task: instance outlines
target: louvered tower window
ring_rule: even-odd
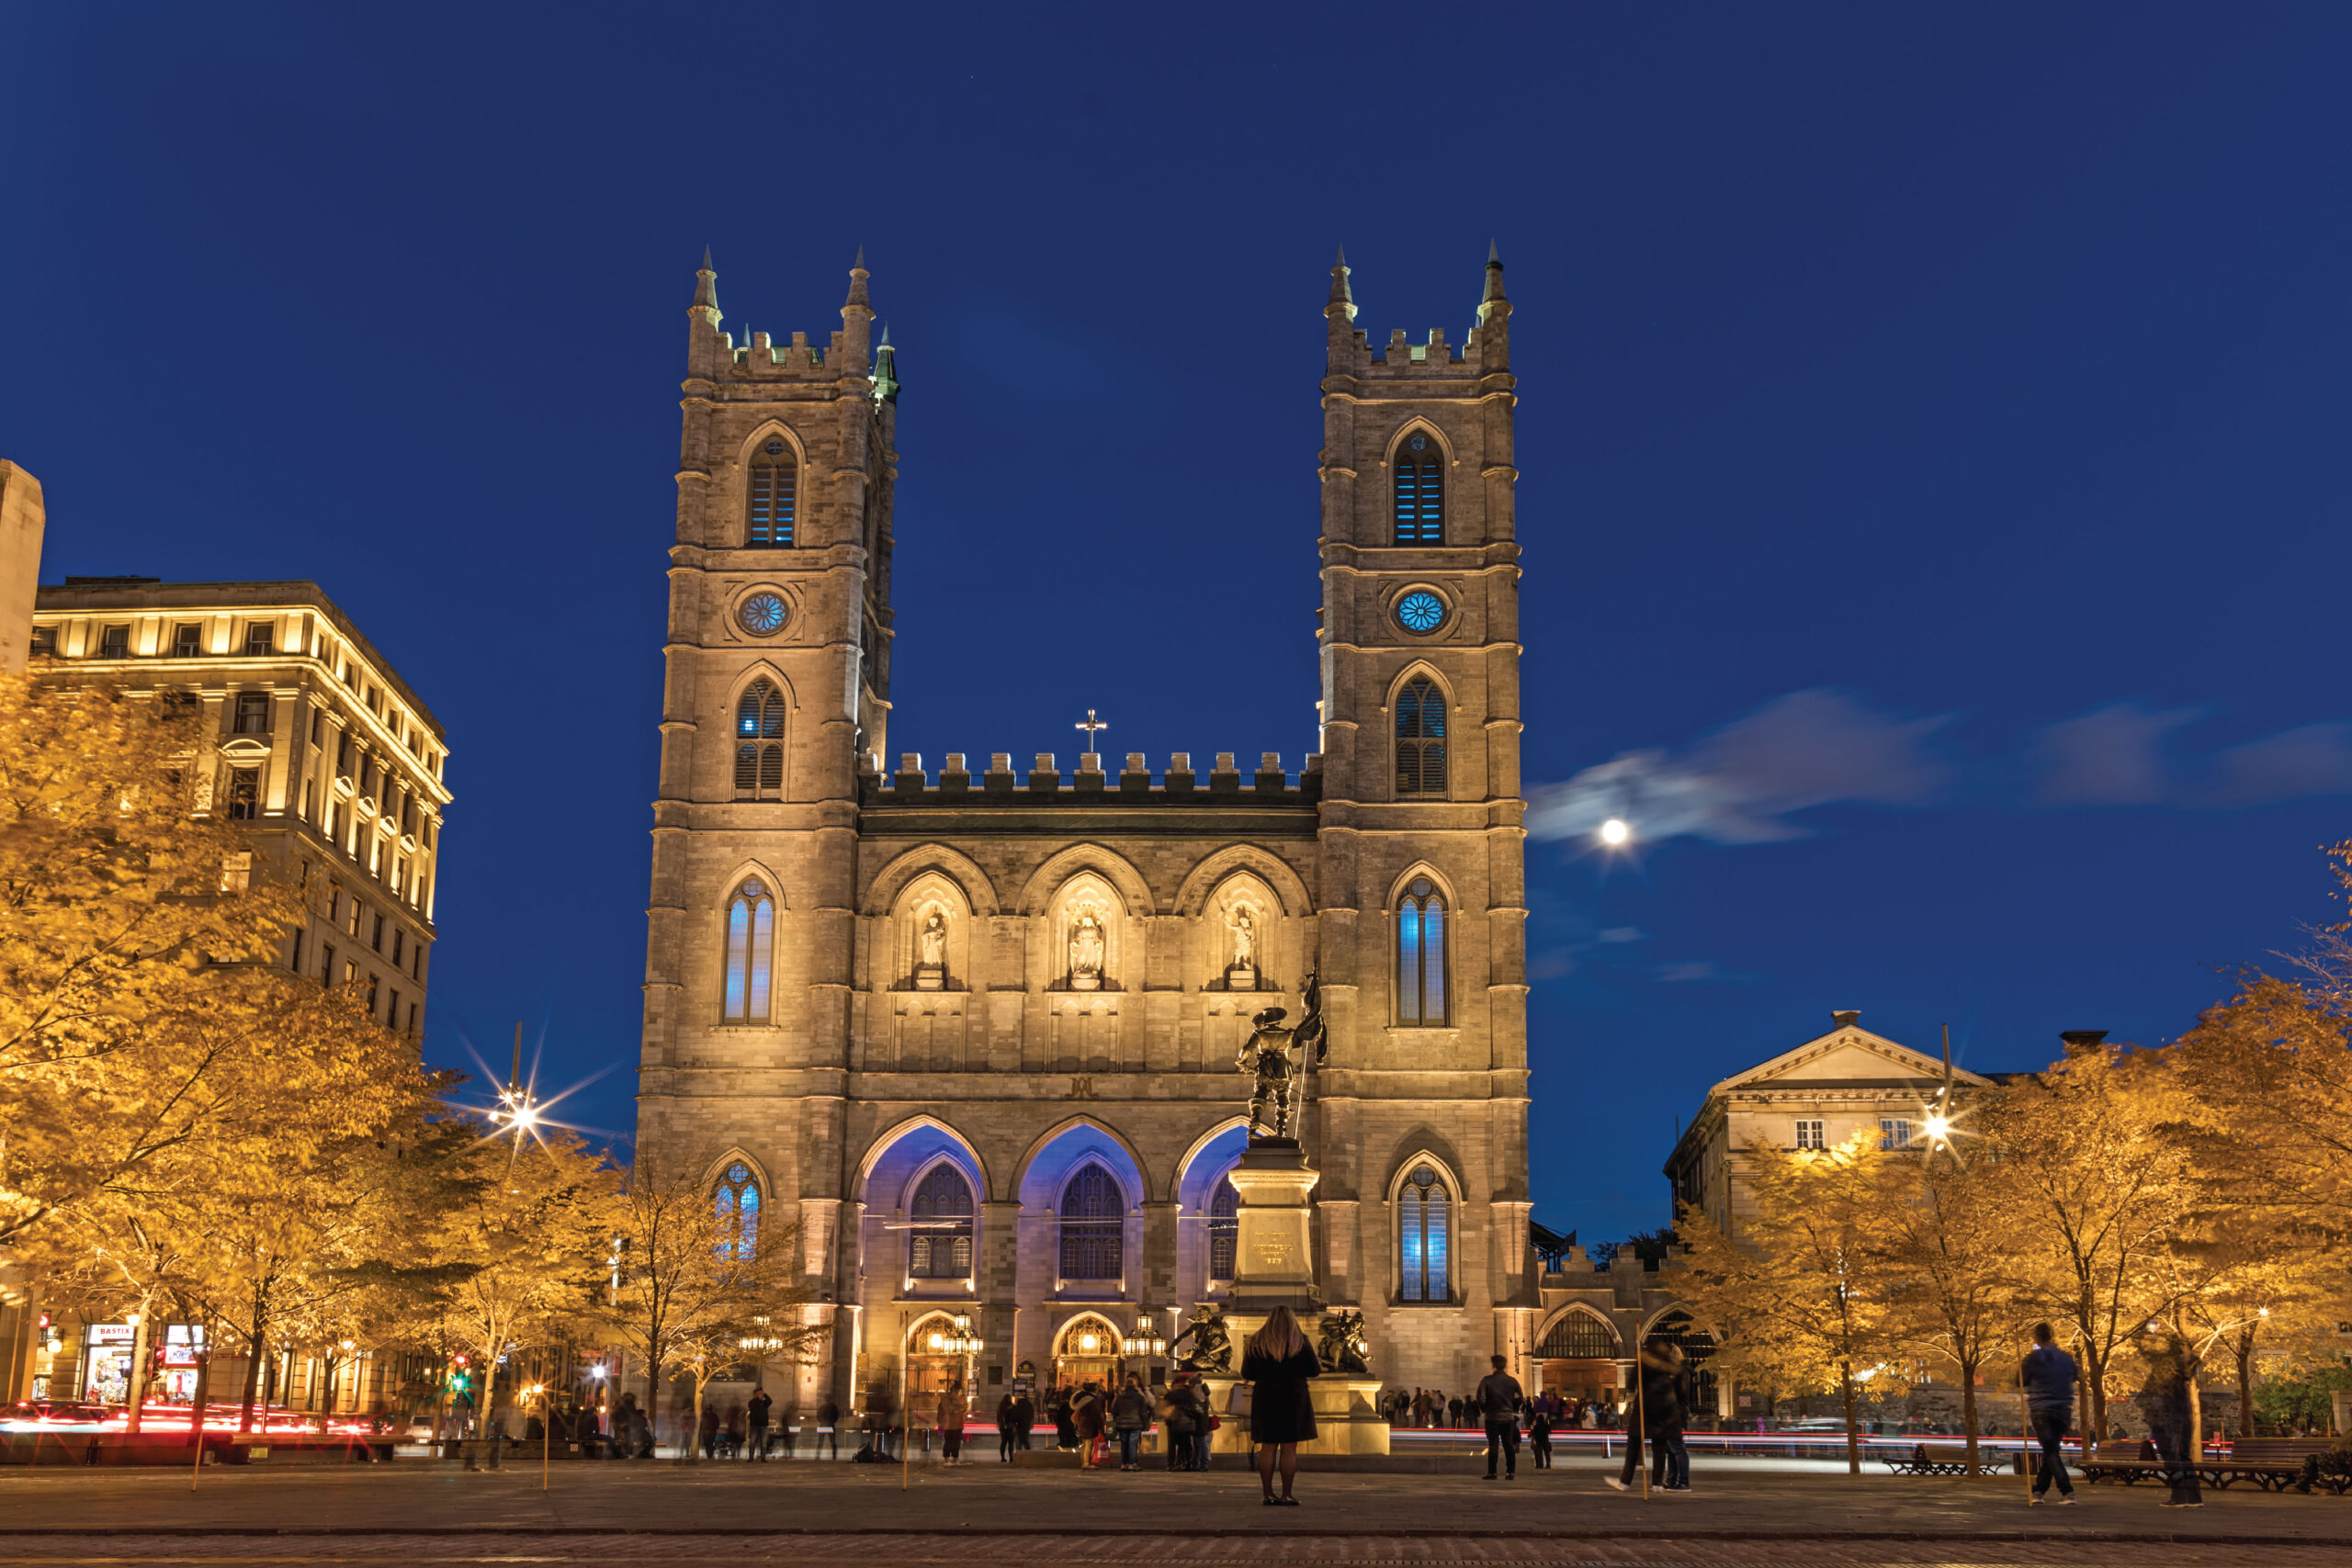
[[[1399,546],[1442,544],[1443,534],[1442,449],[1425,432],[1415,432],[1401,444],[1395,461],[1395,543]]]
[[[797,511],[797,464],[791,447],[781,438],[771,437],[754,457],[749,473],[747,546],[751,547],[785,547],[794,545]]]
[[[715,1193],[715,1255],[722,1261],[751,1261],[756,1250],[761,1196],[755,1177],[743,1162],[731,1162],[723,1174]]]
[[[729,904],[725,934],[726,965],[724,980],[723,1021],[761,1024],[769,1021],[774,904],[763,883],[755,877],[746,879]]]
[[[1416,1168],[1403,1186],[1399,1197],[1399,1254],[1401,1268],[1400,1295],[1403,1302],[1443,1304],[1450,1300],[1450,1195],[1434,1168],[1425,1165]]]
[[[1431,679],[1418,677],[1406,683],[1396,703],[1396,788],[1398,795],[1444,795],[1446,789],[1446,704]]]
[[[1411,882],[1397,908],[1398,985],[1397,1022],[1404,1027],[1443,1027],[1448,1021],[1445,987],[1445,912],[1442,896],[1427,877],[1419,877]]]
[[[934,1167],[921,1182],[910,1205],[910,1274],[918,1279],[953,1279],[971,1276],[974,1202],[971,1188],[961,1172],[952,1166],[944,1164]]]
[[[1090,1162],[1065,1187],[1059,1205],[1059,1274],[1064,1280],[1114,1280],[1121,1279],[1125,1199],[1123,1190],[1104,1168]]]
[[[770,681],[759,680],[747,688],[739,703],[737,748],[735,768],[735,797],[740,800],[781,800],[784,747],[785,703],[781,693]]]

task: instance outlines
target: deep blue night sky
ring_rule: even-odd
[[[1946,1020],[1969,1066],[2038,1066],[2073,1026],[2157,1042],[2331,908],[2319,844],[2346,836],[2352,748],[2340,590],[2346,574],[2352,13],[2338,6],[2006,6],[1077,7],[11,7],[0,17],[0,450],[44,479],[51,514],[44,572],[316,578],[447,723],[453,788],[428,1049],[456,1062],[528,1019],[553,1083],[607,1074],[569,1104],[594,1128],[630,1124],[666,559],[692,267],[708,242],[730,331],[831,332],[856,246],[901,352],[895,750],[1074,753],[1082,709],[1103,710],[1106,750],[1304,753],[1314,741],[1317,397],[1330,253],[1345,241],[1365,330],[1467,330],[1490,237],[1508,262],[1520,406],[1528,782],[1556,840],[1532,844],[1537,1218],[1600,1238],[1665,1219],[1657,1162],[1711,1081],[1820,1033],[1833,1007],[1927,1048]],[[1634,857],[1594,854],[1585,829],[1619,808],[1645,833]]]

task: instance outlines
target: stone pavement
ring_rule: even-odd
[[[1473,1475],[1301,1474],[1299,1508],[1261,1507],[1254,1477],[1234,1469],[1194,1474],[1038,1472],[988,1463],[916,1471],[905,1492],[897,1469],[825,1464],[578,1464],[556,1467],[544,1495],[536,1466],[480,1474],[426,1461],[300,1471],[209,1470],[192,1495],[184,1471],[0,1471],[0,1568],[20,1563],[157,1563],[792,1562],[810,1568],[1052,1563],[1054,1568],[1250,1564],[1505,1563],[1555,1568],[1765,1564],[2275,1564],[2284,1568],[2352,1561],[2352,1498],[2215,1492],[2202,1511],[2165,1510],[2149,1489],[2082,1488],[2077,1507],[2026,1509],[2019,1482],[1740,1472],[1733,1462],[1696,1469],[1697,1495],[1644,1502],[1604,1490],[1591,1463],[1489,1483]]]

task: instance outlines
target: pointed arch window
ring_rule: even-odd
[[[1444,795],[1447,785],[1447,718],[1445,699],[1433,681],[1424,676],[1408,681],[1398,694],[1395,707],[1396,786],[1397,795]]]
[[[751,1261],[756,1249],[761,1198],[757,1180],[744,1161],[734,1161],[724,1170],[715,1193],[715,1255],[723,1261]]]
[[[1209,1259],[1208,1278],[1216,1281],[1230,1281],[1235,1278],[1238,1251],[1238,1192],[1227,1176],[1221,1176],[1213,1193],[1208,1213]]]
[[[773,936],[774,902],[761,880],[755,877],[745,879],[728,905],[723,1016],[726,1022],[763,1023],[769,1021],[771,996],[771,957]]]
[[[1059,1205],[1059,1276],[1065,1280],[1116,1280],[1123,1278],[1124,1190],[1105,1168],[1091,1162],[1081,1168],[1064,1188]]]
[[[950,1164],[935,1166],[919,1184],[910,1208],[910,1230],[909,1274],[917,1279],[958,1279],[971,1277],[974,1203],[971,1188],[962,1173]]]
[[[1450,1301],[1451,1196],[1435,1169],[1425,1163],[1416,1168],[1402,1186],[1398,1201],[1401,1273],[1400,1298],[1407,1303],[1444,1304]]]
[[[785,703],[783,694],[773,682],[762,678],[746,689],[739,702],[735,769],[735,797],[740,800],[781,800],[784,749]]]
[[[1442,454],[1440,445],[1424,431],[1415,431],[1399,445],[1395,460],[1395,543],[1399,546],[1441,545],[1443,539]]]
[[[1428,877],[1417,877],[1408,886],[1397,909],[1397,1023],[1405,1027],[1444,1027],[1449,1021],[1445,980],[1446,956],[1446,919],[1443,897]]]
[[[778,436],[766,439],[753,457],[749,472],[748,491],[747,544],[749,547],[788,547],[794,544],[797,515],[797,461],[790,445]]]

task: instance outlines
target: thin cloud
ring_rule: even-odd
[[[2341,722],[2316,723],[2203,754],[2175,750],[2169,743],[2175,733],[2204,715],[2196,709],[2156,710],[2126,701],[2048,727],[2039,734],[2028,754],[2037,772],[2040,800],[2050,805],[2153,805],[2191,809],[2226,809],[2352,793],[2352,727]]]
[[[1950,768],[1928,748],[1928,738],[1947,721],[1944,717],[1903,718],[1876,712],[1842,692],[1815,689],[1789,694],[1702,739],[1679,758],[1659,750],[1629,752],[1583,771],[1563,784],[1538,787],[1531,800],[1528,830],[1538,839],[1569,839],[1592,834],[1610,818],[1623,818],[1646,840],[1687,835],[1726,845],[1769,842],[1804,836],[1809,829],[1789,819],[1794,813],[1838,802],[1919,807],[1940,797],[1950,785]]]

